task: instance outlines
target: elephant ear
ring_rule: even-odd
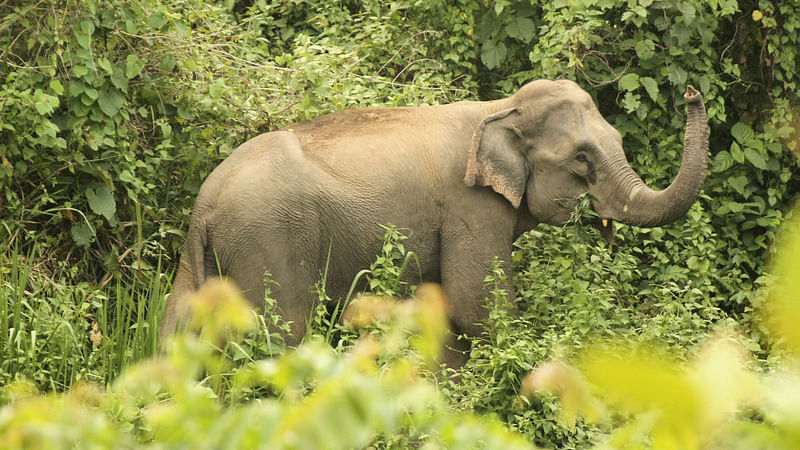
[[[502,195],[517,209],[520,205],[529,171],[526,158],[521,146],[522,142],[521,133],[512,123],[512,119],[521,112],[520,108],[512,108],[489,115],[482,120],[473,135],[467,165],[464,181],[467,186],[491,186],[493,190]]]

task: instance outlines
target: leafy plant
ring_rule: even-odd
[[[543,394],[558,394],[563,404],[561,419],[574,425],[576,416],[580,414],[593,421],[604,421],[613,429],[604,444],[614,448],[649,445],[655,448],[706,448],[716,446],[728,448],[794,448],[800,440],[800,430],[797,425],[800,412],[795,401],[800,375],[797,371],[797,351],[800,345],[796,324],[800,319],[798,273],[794,259],[800,248],[800,222],[796,217],[786,223],[774,268],[775,282],[770,291],[769,301],[763,311],[765,321],[779,345],[775,349],[785,353],[774,361],[773,372],[765,374],[752,370],[750,356],[741,340],[727,332],[719,332],[702,345],[688,365],[646,347],[609,343],[589,346],[576,363],[581,372],[561,362],[544,362],[524,380],[521,394],[528,399]],[[599,399],[628,419],[620,423],[618,416],[610,414]]]
[[[430,361],[441,346],[445,330],[444,301],[438,290],[428,290],[424,297],[397,304],[388,298],[380,308],[383,318],[396,322],[383,337],[366,336],[340,355],[316,339],[276,359],[256,361],[237,373],[231,392],[266,384],[278,392],[278,397],[220,403],[213,388],[230,363],[217,348],[230,332],[243,332],[255,326],[248,306],[236,289],[220,280],[208,282],[191,302],[194,319],[191,326],[200,333],[178,336],[168,358],[142,362],[127,369],[113,384],[108,394],[90,386],[73,388],[68,394],[34,397],[20,384],[4,390],[9,401],[0,419],[0,441],[5,449],[68,445],[127,446],[221,446],[279,448],[360,447],[381,434],[390,435],[405,428],[417,439],[450,448],[473,448],[478,441],[486,448],[529,448],[525,441],[495,422],[466,413],[453,413],[431,382],[419,376],[419,368],[413,360],[400,358],[383,368],[376,365],[381,356],[394,351],[396,346],[411,335],[414,348]],[[377,319],[373,301],[355,301],[348,314],[360,327]]]

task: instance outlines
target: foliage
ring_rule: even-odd
[[[351,448],[364,446],[380,434],[391,435],[405,429],[419,442],[434,448],[529,448],[528,443],[496,422],[467,413],[452,412],[432,382],[420,376],[420,368],[414,360],[400,358],[381,368],[377,363],[380,357],[395,352],[397,344],[414,334],[413,347],[429,362],[443,343],[446,327],[444,300],[439,290],[427,290],[427,295],[398,304],[387,298],[353,303],[350,314],[361,327],[375,320],[376,301],[384,319],[396,322],[382,338],[368,333],[347,351],[337,355],[320,340],[312,340],[276,359],[256,361],[237,371],[231,393],[257,385],[271,386],[278,396],[243,401],[233,397],[224,403],[215,393],[214,384],[230,366],[217,347],[232,332],[242,332],[254,327],[253,317],[236,287],[218,280],[207,283],[191,302],[195,319],[191,325],[200,333],[180,336],[174,341],[169,357],[143,362],[128,368],[105,393],[91,385],[76,386],[67,394],[52,394],[46,397],[33,396],[23,383],[5,388],[6,402],[0,415],[0,442],[4,448],[84,446],[112,447],[277,448]]]
[[[774,268],[775,281],[770,290],[769,300],[763,311],[772,336],[778,343],[777,350],[783,353],[772,373],[764,374],[752,370],[750,356],[740,340],[727,333],[720,333],[705,342],[688,365],[672,360],[645,347],[607,343],[588,347],[577,362],[584,378],[573,368],[559,362],[545,362],[523,381],[522,394],[527,398],[545,394],[558,394],[563,403],[562,417],[573,423],[576,415],[581,414],[594,421],[600,420],[613,424],[616,429],[606,438],[606,445],[616,448],[650,445],[654,448],[795,448],[800,440],[800,410],[796,401],[800,377],[797,358],[800,341],[796,325],[800,319],[799,274],[795,259],[800,247],[800,221],[796,216],[785,224]],[[597,397],[602,399],[628,419],[621,422],[603,408]]]
[[[392,297],[403,297],[413,294],[413,289],[404,278],[410,263],[416,262],[416,267],[419,268],[419,262],[413,252],[406,252],[405,248],[401,241],[408,239],[394,225],[381,225],[384,230],[383,243],[381,253],[370,267],[367,277],[367,284],[370,291],[380,295]],[[398,268],[395,261],[402,259],[401,264]]]
[[[27,5],[5,2],[0,64],[2,111],[0,122],[2,165],[0,179],[4,192],[2,217],[9,219],[9,237],[41,232],[62,258],[76,258],[66,248],[92,250],[83,279],[92,280],[121,269],[143,269],[162,253],[175,254],[182,235],[181,229],[200,184],[213,166],[247,137],[267,129],[335,109],[371,104],[428,103],[452,98],[444,79],[426,64],[408,69],[412,84],[368,70],[377,62],[359,59],[360,44],[368,31],[360,27],[361,21],[328,28],[313,42],[308,30],[287,31],[286,18],[292,3],[262,4],[264,11],[234,23],[223,7],[191,0],[160,1],[148,0],[101,2],[72,0],[64,4],[41,2]],[[330,20],[352,21],[345,9],[327,5]],[[268,40],[274,30],[292,38],[293,47],[282,48],[280,39]],[[399,32],[400,23],[382,33]],[[128,259],[124,267],[110,261]],[[344,43],[332,39],[344,35]]]
[[[79,382],[109,383],[119,375],[124,367],[141,359],[155,354],[157,345],[156,338],[166,285],[162,276],[155,276],[148,284],[126,286],[116,282],[104,290],[84,282],[73,285],[66,285],[47,276],[33,261],[42,255],[35,253],[21,255],[14,249],[7,255],[3,255],[0,277],[0,341],[0,385],[7,385],[16,380],[25,380],[37,389],[45,391],[62,391]]]

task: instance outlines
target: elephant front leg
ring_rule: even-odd
[[[448,298],[448,316],[452,329],[452,335],[446,345],[443,361],[448,367],[459,368],[464,365],[469,358],[471,339],[485,338],[485,327],[489,312],[485,300],[491,293],[491,288],[484,284],[485,277],[490,274],[494,257],[501,258],[501,265],[507,276],[501,283],[507,294],[509,301],[513,306],[514,292],[511,277],[511,250],[510,246],[494,251],[489,248],[476,252],[474,246],[463,253],[450,253],[443,259],[442,276],[442,286]]]

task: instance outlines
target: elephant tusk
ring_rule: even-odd
[[[602,226],[600,228],[601,233],[609,245],[613,244],[614,240],[614,233],[613,220],[605,218],[602,218],[600,222]]]

